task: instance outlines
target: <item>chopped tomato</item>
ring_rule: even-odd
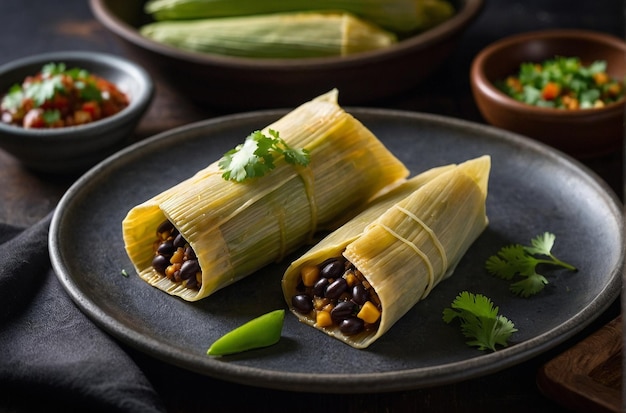
[[[541,93],[544,100],[553,100],[557,98],[559,96],[561,87],[556,83],[552,82],[548,82],[543,88]]]
[[[98,102],[90,101],[89,102],[85,102],[82,106],[82,110],[90,115],[92,119],[100,119],[101,117],[101,107],[96,103]]]

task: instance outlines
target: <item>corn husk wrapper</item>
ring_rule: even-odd
[[[210,19],[171,21],[160,21],[143,26],[140,30],[141,34],[158,42],[186,50],[230,56],[257,58],[296,58],[342,56],[388,47],[398,41],[395,35],[348,13],[326,12],[299,12]]]
[[[341,10],[351,13],[386,29],[396,32],[411,32],[428,29],[450,18],[455,12],[453,4],[448,0],[293,0],[148,0],[144,7],[144,11],[156,20],[182,20],[225,17],[232,16],[243,16],[300,11],[331,10]]]
[[[309,149],[311,160],[308,167],[293,166],[281,159],[275,160],[276,168],[266,175],[239,183],[223,179],[218,160],[184,181],[131,209],[121,224],[126,251],[139,276],[153,286],[189,301],[196,301],[254,272],[272,262],[279,261],[289,252],[311,240],[316,231],[327,229],[349,210],[358,208],[378,192],[405,179],[409,173],[405,166],[366,128],[337,104],[337,91],[334,90],[300,106],[267,127],[262,131],[276,130],[291,147]],[[202,286],[199,291],[187,288],[160,275],[152,268],[153,250],[158,225],[166,219],[170,220],[195,251],[202,271]]]
[[[302,321],[356,348],[366,348],[380,337],[420,300],[425,299],[437,284],[450,276],[467,250],[488,224],[485,207],[490,166],[490,156],[483,156],[457,165],[449,165],[429,170],[411,179],[379,199],[363,212],[329,235],[289,266],[284,275],[282,283],[284,296],[292,312]],[[317,265],[327,259],[342,255],[352,262],[377,293],[383,308],[378,329],[351,336],[344,335],[337,327],[317,327],[314,314],[304,315],[294,310],[290,300],[296,293],[296,288],[300,278],[300,269],[305,265]]]

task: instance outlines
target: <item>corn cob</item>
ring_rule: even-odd
[[[149,24],[141,28],[141,34],[156,41],[186,50],[232,56],[259,58],[291,58],[341,56],[386,47],[397,41],[395,35],[361,20],[347,13],[327,13],[307,12],[305,13],[288,13],[182,21],[162,21]]]
[[[340,10],[351,13],[388,30],[399,33],[405,33],[428,29],[451,17],[454,13],[454,9],[448,0],[149,0],[145,6],[145,11],[156,20],[196,19],[252,15],[282,12],[329,10]]]

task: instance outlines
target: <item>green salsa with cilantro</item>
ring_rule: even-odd
[[[583,65],[578,57],[556,57],[539,63],[526,62],[521,64],[518,73],[498,82],[496,86],[503,92],[518,101],[534,106],[569,110],[598,108],[625,98],[625,80],[615,79],[608,75],[606,61],[598,60],[587,66]]]
[[[26,77],[22,83],[13,85],[3,98],[0,104],[0,120],[4,123],[29,128],[55,128],[80,125],[89,123],[112,116],[127,107],[129,103],[129,98],[112,83],[81,68],[68,69],[64,63],[48,63],[42,67],[41,71],[35,75]]]

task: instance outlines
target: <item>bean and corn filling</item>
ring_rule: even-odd
[[[158,273],[174,282],[180,283],[189,288],[199,290],[202,284],[202,272],[195,253],[193,249],[180,233],[168,219],[159,225],[156,231],[156,239],[154,245],[155,255],[152,262],[153,269]]]
[[[297,287],[297,292],[292,298],[292,304],[295,310],[302,314],[308,314],[315,318],[317,327],[338,327],[343,334],[354,335],[367,330],[374,330],[378,328],[382,309],[380,301],[374,290],[361,273],[351,262],[340,256],[328,259],[318,265],[304,265],[300,271],[300,280]]]

